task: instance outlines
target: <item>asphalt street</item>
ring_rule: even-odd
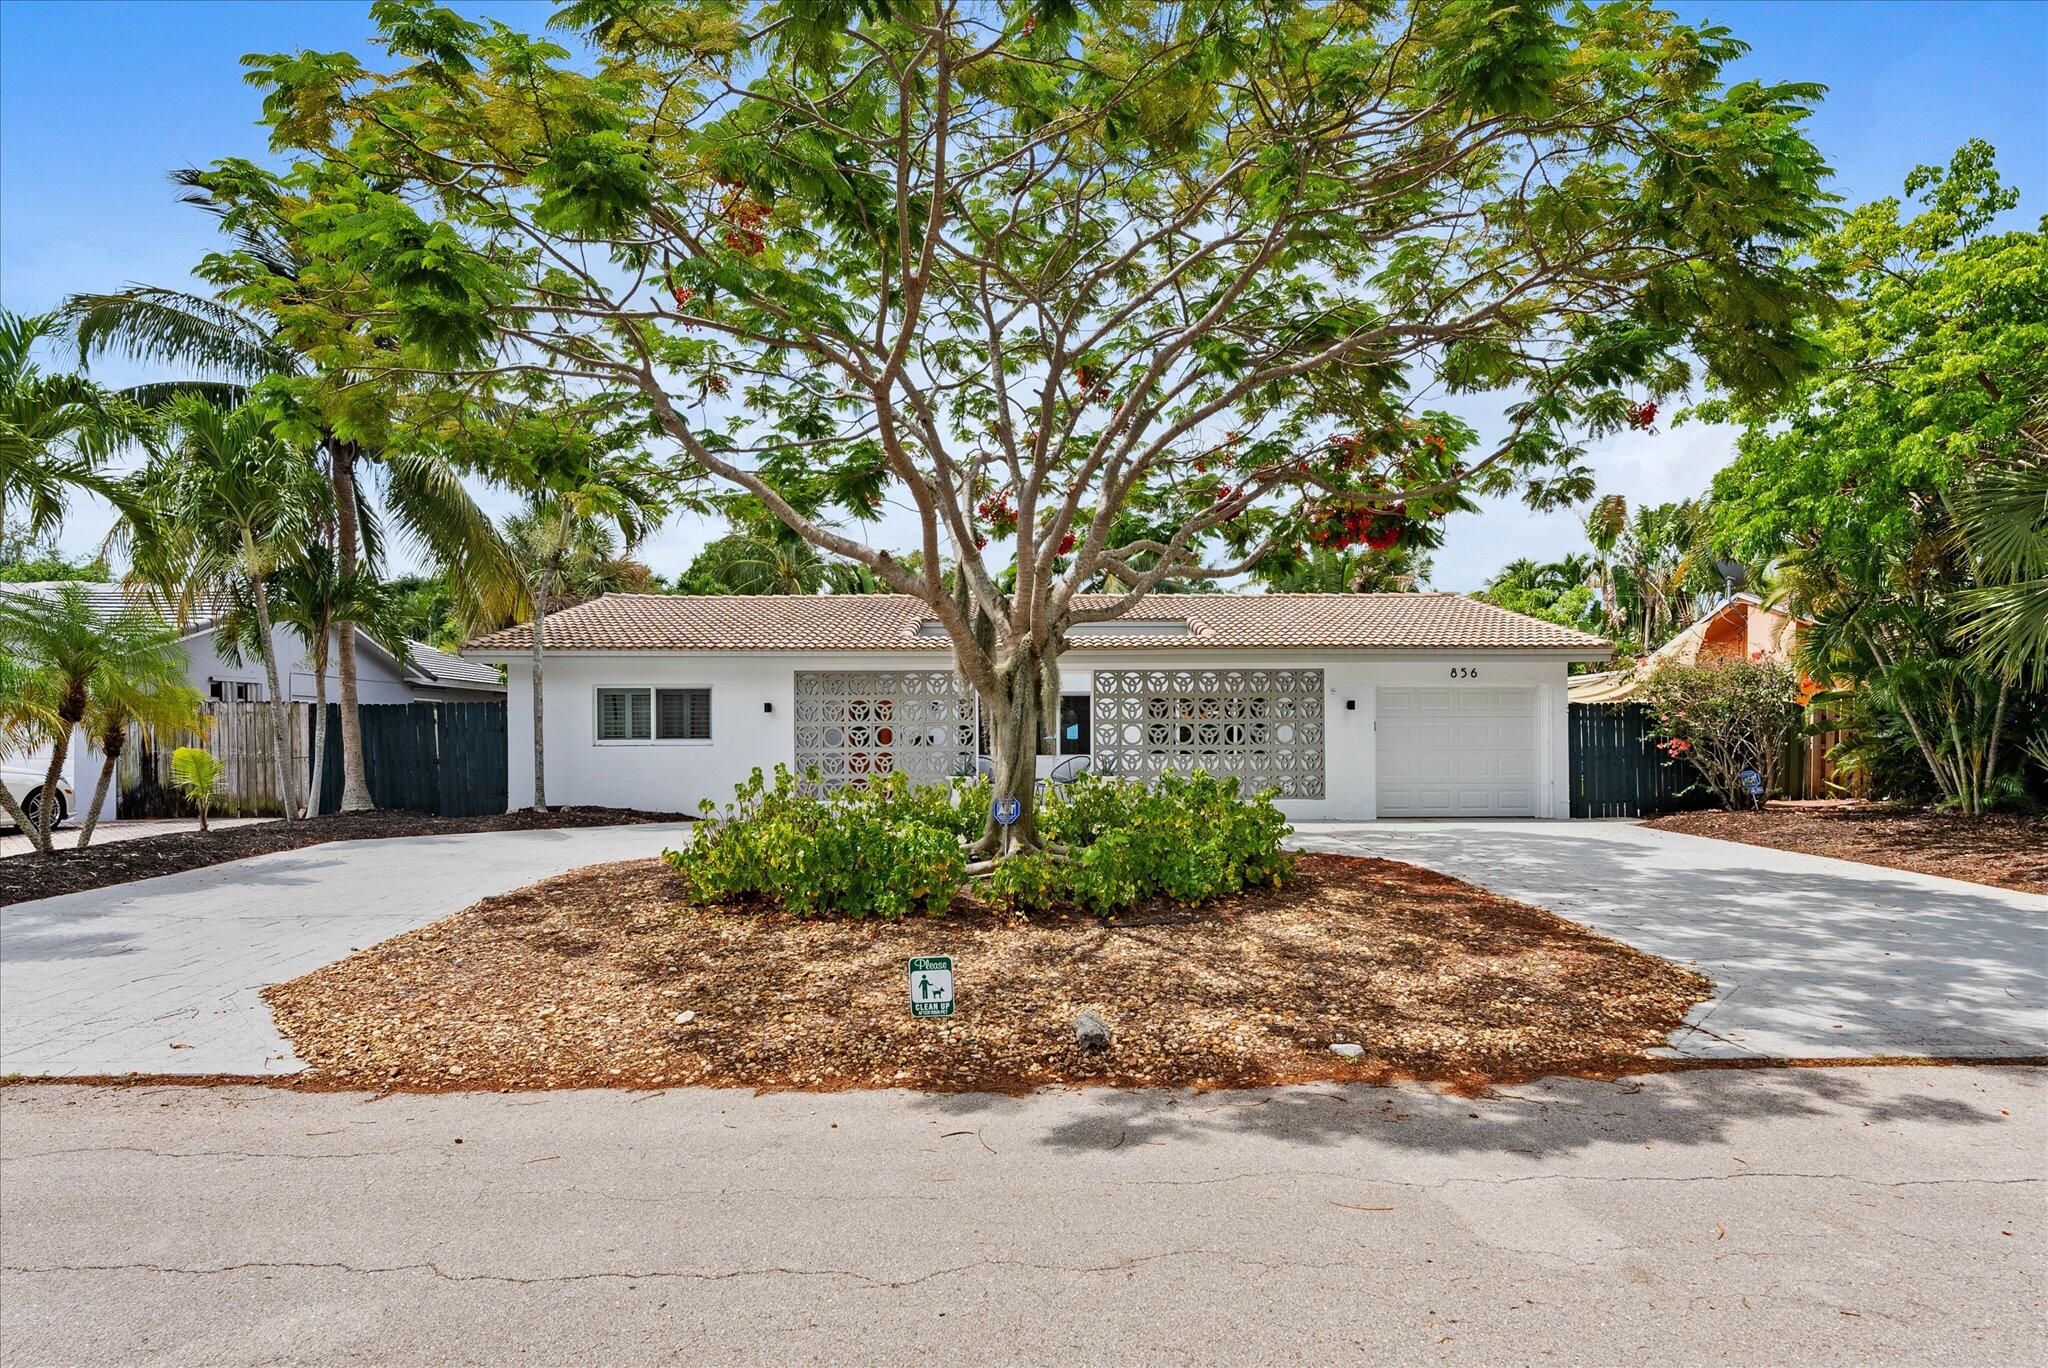
[[[715,1091],[370,1097],[250,1088],[18,1086],[0,1090],[0,1353],[10,1368],[47,1364],[470,1363],[1919,1363],[2016,1365],[2043,1361],[2048,1280],[2048,1069],[1850,1067],[1695,1071],[1613,1082],[1552,1080],[1473,1100],[1419,1088],[1316,1088],[1250,1093],[1046,1092],[1023,1098],[866,1093],[761,1096]]]

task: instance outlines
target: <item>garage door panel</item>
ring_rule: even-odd
[[[1529,816],[1535,814],[1536,695],[1534,689],[1485,689],[1402,688],[1379,691],[1377,735],[1378,810],[1385,816]]]

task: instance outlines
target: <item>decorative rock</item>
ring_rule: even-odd
[[[1331,1052],[1348,1059],[1357,1059],[1363,1056],[1365,1051],[1363,1046],[1355,1043],[1336,1043],[1329,1046]]]
[[[677,1014],[675,1021],[677,1025],[686,1025],[694,1021],[696,1014],[693,1010],[686,1010]]]
[[[1110,1047],[1113,1033],[1105,1020],[1092,1010],[1084,1010],[1075,1017],[1073,1027],[1076,1044],[1085,1050],[1104,1051]]]

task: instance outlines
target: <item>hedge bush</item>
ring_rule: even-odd
[[[964,846],[981,834],[992,795],[987,780],[955,785],[913,785],[901,774],[821,798],[780,765],[771,779],[758,769],[724,809],[707,808],[690,845],[664,854],[693,897],[719,903],[762,902],[802,915],[898,918],[915,911],[937,916],[969,887]],[[1035,853],[1003,861],[975,890],[996,904],[1028,912],[1072,908],[1107,914],[1158,896],[1189,904],[1250,887],[1278,887],[1292,872],[1292,856],[1280,847],[1290,828],[1265,793],[1245,799],[1235,779],[1168,776],[1154,786],[1092,776],[1046,794],[1036,815],[1043,839],[1066,850],[1064,857]]]

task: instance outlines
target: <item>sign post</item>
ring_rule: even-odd
[[[953,962],[949,956],[914,957],[908,961],[910,1006],[914,1017],[952,1017],[954,1010]]]

